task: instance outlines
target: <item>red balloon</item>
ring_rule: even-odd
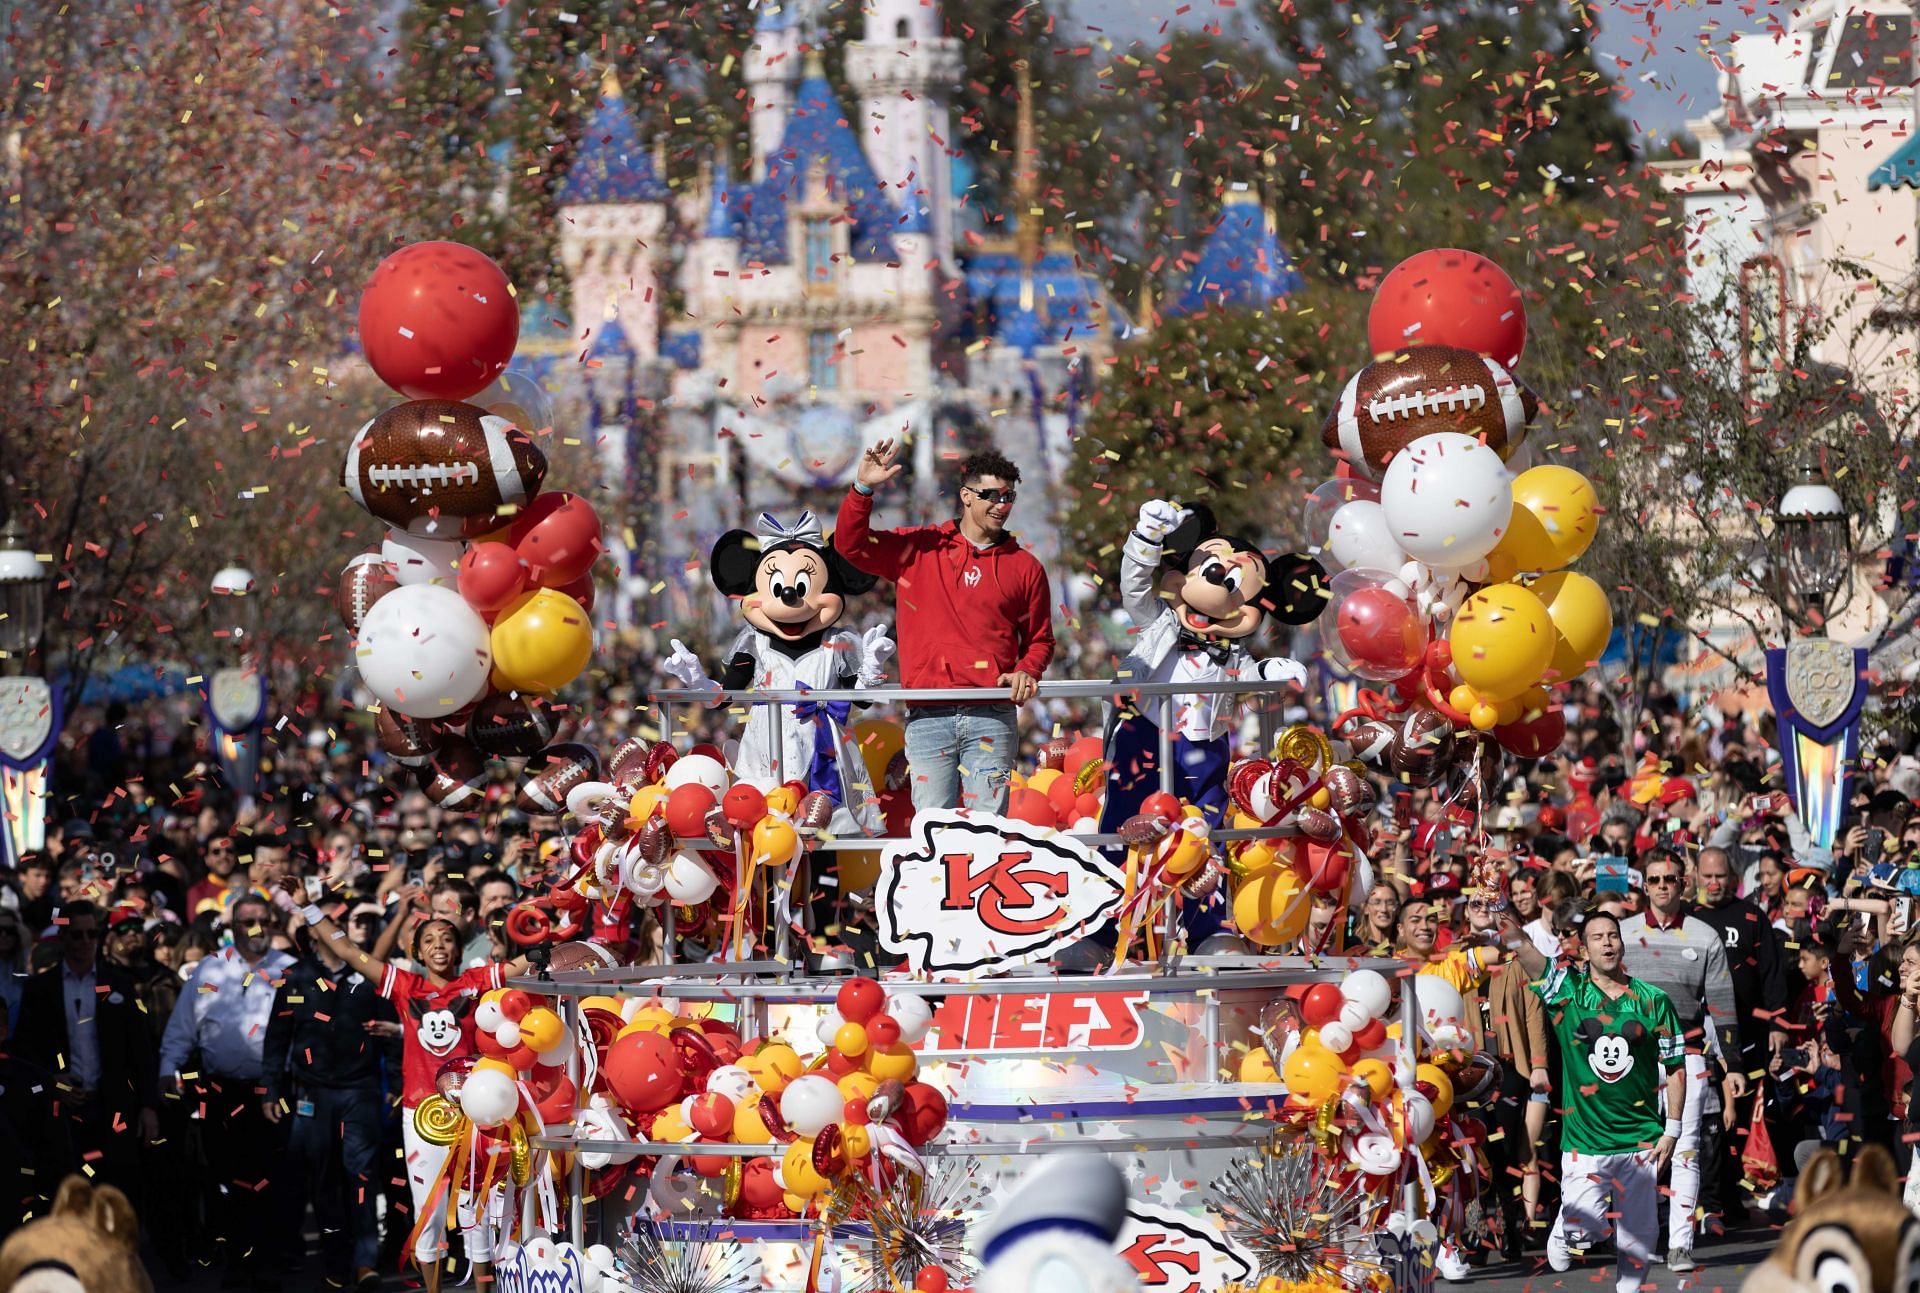
[[[865,1024],[885,1008],[885,994],[878,982],[872,979],[857,977],[844,982],[836,995],[836,1009],[843,1019],[849,1022]]]
[[[1068,748],[1063,766],[1065,780],[1076,781],[1086,764],[1103,760],[1105,756],[1104,746],[1100,737],[1081,737]]]
[[[843,1104],[842,1124],[864,1126],[871,1123],[871,1113],[866,1099],[847,1099]]]
[[[829,1075],[837,1079],[862,1070],[861,1058],[848,1056],[836,1049],[829,1049],[826,1053],[826,1069]]]
[[[917,1293],[948,1293],[950,1282],[948,1275],[942,1267],[932,1265],[922,1266],[916,1274],[914,1287]]]
[[[499,1042],[492,1033],[476,1028],[473,1033],[477,1048],[483,1056],[504,1059],[511,1053],[510,1049]]]
[[[1379,670],[1406,671],[1421,661],[1427,637],[1416,610],[1402,597],[1387,588],[1367,587],[1351,591],[1338,606],[1336,623],[1340,641],[1355,664]]]
[[[729,1155],[704,1155],[692,1154],[687,1159],[688,1165],[695,1174],[703,1178],[716,1179],[724,1175],[731,1160]]]
[[[579,578],[561,586],[556,590],[573,598],[584,610],[591,611],[596,593],[596,586],[590,571]]]
[[[1566,735],[1567,725],[1563,708],[1552,705],[1537,716],[1494,728],[1492,734],[1501,747],[1520,758],[1538,759],[1551,754],[1560,747]]]
[[[926,1144],[939,1134],[946,1124],[948,1116],[947,1100],[937,1089],[926,1083],[917,1081],[905,1085],[903,1103],[899,1116],[903,1133],[912,1145],[918,1147]]]
[[[865,1026],[870,1046],[877,1048],[892,1046],[900,1040],[901,1031],[899,1023],[891,1015],[883,1013],[874,1016],[867,1021]]]
[[[526,570],[517,552],[507,544],[498,542],[477,542],[458,559],[457,588],[470,607],[483,616],[492,617],[522,592],[526,582]]]
[[[1090,792],[1080,794],[1075,798],[1073,819],[1077,820],[1081,818],[1097,819],[1101,809],[1101,802],[1100,797]]]
[[[519,989],[507,989],[496,1002],[504,1019],[518,1023],[533,1006],[533,998],[526,992]]]
[[[563,491],[552,491],[539,495],[518,515],[509,529],[509,541],[526,564],[530,582],[543,587],[557,587],[586,575],[603,550],[601,521],[591,505],[580,496]]]
[[[692,1098],[688,1113],[688,1123],[703,1136],[715,1140],[730,1139],[734,1123],[735,1109],[734,1101],[725,1095],[714,1092],[707,1092]]]
[[[1075,816],[1076,795],[1074,789],[1073,779],[1063,774],[1053,779],[1045,793],[1054,813],[1056,822],[1070,822]]]
[[[537,1098],[537,1108],[542,1120],[549,1123],[563,1123],[570,1122],[576,1110],[577,1091],[574,1083],[561,1071],[543,1096],[539,1094],[539,1086],[535,1087]]]
[[[1160,817],[1169,820],[1176,820],[1182,815],[1179,799],[1168,791],[1155,791],[1143,800],[1139,810],[1141,815]]]
[[[1304,846],[1305,878],[1311,889],[1322,894],[1340,892],[1346,887],[1353,855],[1343,840],[1330,845],[1308,840]]]
[[[507,1051],[502,1057],[519,1072],[528,1073],[538,1062],[538,1054],[529,1046],[523,1043]]]
[[[667,797],[664,810],[665,819],[672,833],[681,840],[707,838],[706,820],[708,812],[715,806],[716,800],[710,788],[695,782],[688,782],[672,790]]]
[[[1368,1021],[1362,1028],[1354,1032],[1355,1047],[1364,1051],[1371,1051],[1384,1044],[1387,1039],[1387,1026],[1383,1020],[1377,1018]]]
[[[653,1113],[665,1108],[682,1096],[683,1074],[674,1047],[666,1038],[655,1032],[641,1031],[617,1038],[608,1050],[603,1072],[608,1087],[627,1110],[636,1113]]]
[[[775,1180],[772,1160],[764,1157],[755,1157],[747,1160],[743,1167],[741,1177],[741,1197],[751,1207],[763,1209],[773,1207],[783,1202],[784,1190]]]
[[[1338,986],[1330,983],[1313,984],[1308,990],[1302,1004],[1302,1015],[1308,1024],[1314,1027],[1320,1027],[1337,1021],[1345,999]]]
[[[1443,248],[1420,252],[1404,260],[1382,279],[1368,314],[1368,338],[1371,351],[1377,356],[1415,345],[1428,344],[1462,347],[1492,358],[1511,369],[1519,362],[1527,340],[1527,325],[1520,291],[1510,276],[1494,262],[1474,252]]]
[[[1058,819],[1053,806],[1046,794],[1027,787],[1017,787],[1010,790],[1006,814],[1011,819],[1050,829],[1058,826]]]
[[[361,348],[369,364],[381,379],[410,399],[466,400],[486,387],[507,367],[517,343],[519,314],[505,274],[493,260],[473,248],[451,242],[431,241],[407,245],[386,258],[375,270],[362,295],[358,317]]]
[[[767,809],[766,795],[752,785],[743,782],[734,784],[727,791],[721,802],[722,809],[729,823],[741,830],[749,830],[765,816]]]

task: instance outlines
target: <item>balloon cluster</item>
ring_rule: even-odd
[[[459,244],[430,242],[404,246],[377,267],[360,301],[360,332],[363,351],[377,375],[409,399],[372,419],[351,439],[341,479],[354,500],[390,527],[379,549],[354,556],[340,576],[334,600],[351,634],[360,678],[381,704],[377,730],[383,747],[443,808],[475,809],[484,797],[488,759],[533,757],[553,743],[564,712],[552,696],[581,673],[593,653],[591,569],[603,550],[601,521],[584,498],[561,491],[541,493],[548,461],[532,437],[551,428],[551,409],[534,379],[507,369],[518,334],[518,315],[504,274],[488,256]]]
[[[1097,831],[1105,790],[1104,744],[1098,736],[1076,739],[1056,738],[1041,749],[1039,769],[1028,775],[1015,774],[1009,794],[1006,816],[1043,828],[1090,832]]]
[[[1364,819],[1375,803],[1374,788],[1354,767],[1334,761],[1332,744],[1323,732],[1303,725],[1283,733],[1272,758],[1244,760],[1231,767],[1227,780],[1235,829],[1270,829],[1271,835],[1227,845],[1227,868],[1233,880],[1233,912],[1236,927],[1247,940],[1268,947],[1299,939],[1307,924],[1313,895],[1345,893],[1364,859]]]
[[[694,1174],[725,1182],[725,1201],[736,1216],[766,1219],[801,1215],[853,1173],[879,1183],[895,1172],[922,1170],[916,1151],[946,1126],[947,1102],[937,1089],[918,1080],[918,1060],[911,1046],[926,1036],[932,1018],[918,995],[888,996],[877,981],[858,978],[846,981],[818,1028],[825,1050],[809,1063],[788,1042],[772,1039],[745,1046],[730,1027],[712,1020],[688,1020],[658,1006],[624,1006],[610,998],[590,998],[582,1003],[589,1016],[622,1012],[601,1066],[606,1095],[645,1139],[679,1145],[683,1161]],[[780,1154],[750,1158],[701,1151],[701,1147],[720,1144],[783,1145]]]
[[[1460,993],[1444,979],[1426,974],[1413,977],[1418,1035],[1400,1055],[1400,1024],[1389,1020],[1396,1000],[1393,984],[1375,970],[1351,971],[1340,984],[1316,984],[1276,1004],[1281,1007],[1263,1045],[1250,1050],[1239,1068],[1242,1082],[1284,1082],[1288,1095],[1278,1114],[1281,1121],[1308,1133],[1333,1167],[1387,1207],[1410,1174],[1422,1172],[1438,1187],[1472,1156],[1476,1126],[1454,1113],[1456,1104],[1478,1096],[1500,1079],[1496,1060],[1469,1051],[1468,1009]],[[1410,1075],[1398,1066],[1412,1062]]]
[[[1354,379],[1324,434],[1354,474],[1320,485],[1308,500],[1308,526],[1324,527],[1323,561],[1335,570],[1320,633],[1334,662],[1360,679],[1392,684],[1393,698],[1373,693],[1341,719],[1339,732],[1361,757],[1415,785],[1433,784],[1453,766],[1455,732],[1486,732],[1518,757],[1536,758],[1559,746],[1566,722],[1549,689],[1583,674],[1604,649],[1613,625],[1607,598],[1594,580],[1566,569],[1595,538],[1601,509],[1590,481],[1564,465],[1531,466],[1525,435],[1535,404],[1507,371],[1524,351],[1526,327],[1518,289],[1492,261],[1444,248],[1418,254],[1385,278],[1369,315],[1369,339],[1386,355]]]

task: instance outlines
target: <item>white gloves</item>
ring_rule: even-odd
[[[1156,499],[1142,505],[1137,518],[1136,533],[1149,544],[1158,545],[1191,514],[1191,509],[1183,508],[1172,502]]]
[[[1307,683],[1307,675],[1304,665],[1299,661],[1284,657],[1268,657],[1259,661],[1258,668],[1261,679],[1268,682],[1277,681],[1290,682],[1304,688]]]
[[[876,686],[884,680],[886,663],[895,653],[897,644],[889,637],[886,626],[877,626],[865,632],[861,638],[862,660],[858,671],[857,684],[863,688]]]
[[[699,659],[677,638],[671,641],[672,652],[659,666],[662,673],[678,682],[685,688],[691,690],[718,691],[720,685],[707,675]]]

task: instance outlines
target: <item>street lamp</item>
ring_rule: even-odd
[[[26,543],[25,537],[15,522],[10,520],[0,532],[0,657],[9,673],[24,673],[29,655],[37,648],[44,627],[45,595],[48,578],[46,569]]]
[[[1850,520],[1844,501],[1815,467],[1804,468],[1802,480],[1787,491],[1776,508],[1778,550],[1786,595],[1803,605],[1818,611],[1846,583],[1853,566]]]

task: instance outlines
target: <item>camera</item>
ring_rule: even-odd
[[[1783,1048],[1779,1054],[1783,1067],[1793,1069],[1806,1069],[1812,1067],[1812,1056],[1810,1048]]]

